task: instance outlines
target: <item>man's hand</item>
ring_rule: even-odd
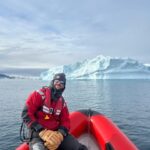
[[[50,150],[56,150],[59,146],[63,140],[63,136],[59,131],[55,131],[44,129],[46,130],[41,131],[39,134],[39,135],[44,142],[45,140],[45,144],[44,145]]]
[[[51,136],[52,135],[54,131],[45,129],[43,130],[39,133],[40,138],[44,141],[47,141],[50,135]]]

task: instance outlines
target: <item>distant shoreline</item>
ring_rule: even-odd
[[[0,68],[0,74],[1,74],[9,78],[10,76],[10,78],[13,77],[15,78],[16,77],[22,78],[27,77],[39,77],[41,73],[48,70],[48,68]]]

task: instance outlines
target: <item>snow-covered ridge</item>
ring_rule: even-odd
[[[3,78],[12,79],[28,79],[39,80],[40,73],[45,71],[49,69],[43,68],[0,68],[0,79],[5,79]]]
[[[21,75],[23,76],[19,75],[15,75],[9,74],[11,75],[1,74],[0,72],[0,79],[31,79],[35,80],[39,79],[39,77],[33,76],[25,76]]]
[[[42,72],[40,76],[40,79],[45,80],[51,80],[54,74],[56,73],[63,72],[66,74],[67,78],[72,80],[75,79],[150,79],[150,67],[141,63],[136,60],[128,58],[111,57],[107,56],[107,57],[100,55],[92,59],[88,59],[81,62],[79,62],[69,65],[64,65],[51,68],[47,71],[46,72]]]
[[[0,72],[0,79],[6,78],[7,79],[12,79],[14,77],[8,76],[10,75],[2,74]]]

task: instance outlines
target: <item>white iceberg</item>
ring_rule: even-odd
[[[110,56],[105,57],[105,56],[100,55],[96,57],[96,58],[84,60],[85,61],[75,63],[70,65],[64,65],[51,68],[47,71],[46,72],[42,72],[40,76],[40,79],[45,80],[51,80],[54,74],[63,72],[65,73],[68,80],[83,79],[150,79],[150,67],[141,63],[136,60],[128,58],[108,57]]]

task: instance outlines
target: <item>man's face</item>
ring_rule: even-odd
[[[54,87],[59,90],[60,89],[64,89],[64,82],[63,81],[55,80],[54,81]]]

